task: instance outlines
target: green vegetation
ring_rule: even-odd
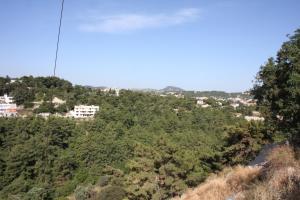
[[[277,131],[287,135],[293,143],[300,145],[300,29],[295,32],[295,34],[289,38],[290,40],[284,43],[277,54],[276,59],[270,58],[265,65],[262,66],[257,76],[257,82],[252,92],[258,100],[258,103],[267,120],[268,129],[271,131]]]
[[[232,139],[232,127],[244,127],[245,131],[249,127],[256,126],[234,116],[233,109],[217,107],[209,109],[198,108],[194,99],[189,98],[181,99],[173,97],[161,97],[157,95],[122,90],[119,97],[109,93],[104,93],[99,90],[77,86],[73,86],[67,81],[52,77],[22,77],[13,83],[9,83],[9,78],[3,78],[2,91],[15,95],[16,91],[22,89],[26,90],[22,94],[29,92],[33,93],[30,97],[19,95],[19,103],[30,104],[34,101],[42,102],[39,108],[34,109],[34,112],[58,112],[59,107],[55,107],[51,102],[53,97],[58,97],[66,101],[61,112],[65,112],[71,109],[75,104],[92,104],[100,106],[100,111],[92,121],[77,121],[72,119],[53,117],[46,119],[34,116],[23,118],[0,118],[0,142],[1,146],[0,177],[0,194],[2,199],[32,196],[42,199],[56,199],[73,194],[78,199],[110,199],[113,195],[117,199],[125,194],[128,199],[165,199],[182,193],[186,188],[196,186],[201,182],[211,173],[222,168],[228,163],[233,162],[228,149],[232,145],[237,145],[238,141]],[[246,150],[256,152],[262,142],[258,142],[257,146],[250,147]],[[250,154],[243,162],[250,159],[254,154]],[[94,188],[100,187],[99,191],[95,195]],[[244,139],[251,136],[240,134]]]
[[[185,91],[181,92],[186,96],[191,97],[209,97],[226,98],[230,98],[237,97],[250,98],[251,96],[247,93],[238,93],[240,92],[233,93],[229,93],[222,91],[189,91]]]

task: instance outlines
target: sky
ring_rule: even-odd
[[[75,84],[124,88],[151,88],[160,89],[170,85],[180,87],[187,90],[221,90],[229,92],[238,92],[247,90],[252,87],[255,76],[259,69],[271,56],[275,56],[282,43],[288,40],[287,34],[292,34],[300,25],[300,0],[143,0],[65,0],[60,43],[56,75],[70,81]],[[52,76],[53,72],[61,0],[0,0],[0,76],[20,77],[25,75],[42,76]]]

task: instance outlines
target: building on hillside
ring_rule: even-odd
[[[65,104],[66,102],[67,101],[57,98],[59,97],[54,97],[52,101],[53,104],[58,105]]]
[[[17,115],[17,106],[16,104],[0,103],[0,117],[16,117]]]
[[[17,105],[12,102],[14,102],[13,97],[11,97],[6,94],[4,96],[0,96],[0,117],[13,117],[17,116]]]
[[[202,108],[206,108],[211,107],[211,105],[205,104],[201,105]]]
[[[181,93],[173,95],[177,98],[182,98],[186,97],[182,94]]]
[[[38,116],[45,118],[47,118],[51,116],[51,113],[39,113]]]
[[[109,93],[114,92],[115,96],[119,96],[120,94],[120,89],[118,88],[104,88],[100,90],[103,91],[105,93]]]
[[[207,97],[195,97],[195,99],[200,100],[207,100],[209,98]]]
[[[3,95],[5,96],[0,96],[0,103],[10,104],[13,103],[13,97],[11,97],[6,94]]]
[[[242,113],[234,113],[235,117],[242,117]]]
[[[245,119],[248,121],[264,121],[265,119],[263,117],[251,116],[245,116]]]
[[[233,103],[229,105],[231,106],[235,109],[240,106],[239,103]]]
[[[206,103],[202,100],[197,100],[197,105],[204,105]]]
[[[252,116],[261,117],[261,113],[257,111],[252,111]]]
[[[85,105],[77,105],[79,106],[75,106],[73,111],[70,111],[70,116],[76,118],[90,118],[94,117],[94,116],[99,110],[99,106],[95,106],[93,105],[89,106]]]

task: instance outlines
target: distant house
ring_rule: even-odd
[[[265,119],[263,117],[251,116],[245,116],[245,119],[248,121],[264,121]]]
[[[203,108],[205,108],[212,107],[210,105],[206,104],[200,106]]]
[[[4,103],[9,104],[13,103],[13,97],[11,97],[6,94],[3,95],[5,96],[0,96],[0,103]]]
[[[235,117],[241,117],[243,115],[240,113],[234,113]]]
[[[231,104],[230,104],[235,110],[238,106],[239,108],[239,104],[237,103],[233,103]]]
[[[183,98],[186,97],[182,94],[175,94],[174,96],[177,98]]]
[[[204,105],[206,103],[204,101],[200,99],[201,100],[197,100],[197,105]]]
[[[67,102],[63,100],[58,98],[59,97],[54,97],[52,101],[53,104],[58,105],[64,104]]]
[[[40,116],[44,118],[46,118],[50,117],[51,113],[39,113],[38,116]]]
[[[212,107],[204,101],[206,100],[209,98],[207,97],[196,97],[197,102],[197,106],[202,106],[200,107],[205,108]]]
[[[165,94],[176,97],[177,98],[184,98],[184,95],[182,93],[172,92],[168,92]]]
[[[260,117],[261,115],[261,113],[257,111],[252,111],[252,116]]]
[[[0,117],[13,117],[17,116],[17,106],[16,104],[12,104],[0,103]]]
[[[6,94],[4,96],[0,96],[0,117],[13,117],[17,116],[17,105],[13,103],[13,97],[11,97]]]
[[[89,106],[85,105],[77,105],[79,106],[75,106],[73,111],[70,111],[70,115],[69,116],[76,118],[90,118],[94,117],[94,116],[99,110],[99,106],[95,106],[93,105]]]
[[[120,92],[120,89],[118,88],[104,88],[100,90],[106,93],[109,93],[113,91],[115,92],[115,96],[119,96]]]
[[[194,97],[198,100],[207,100],[209,98],[207,97]]]

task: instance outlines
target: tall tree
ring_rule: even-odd
[[[266,117],[266,121],[268,125],[274,125],[274,129],[285,133],[289,135],[292,142],[298,145],[300,144],[300,28],[295,33],[295,34],[289,37],[289,41],[285,42],[277,54],[276,59],[270,58],[265,65],[263,65],[257,75],[257,81],[252,91],[255,97],[258,101],[258,105],[263,109]]]

